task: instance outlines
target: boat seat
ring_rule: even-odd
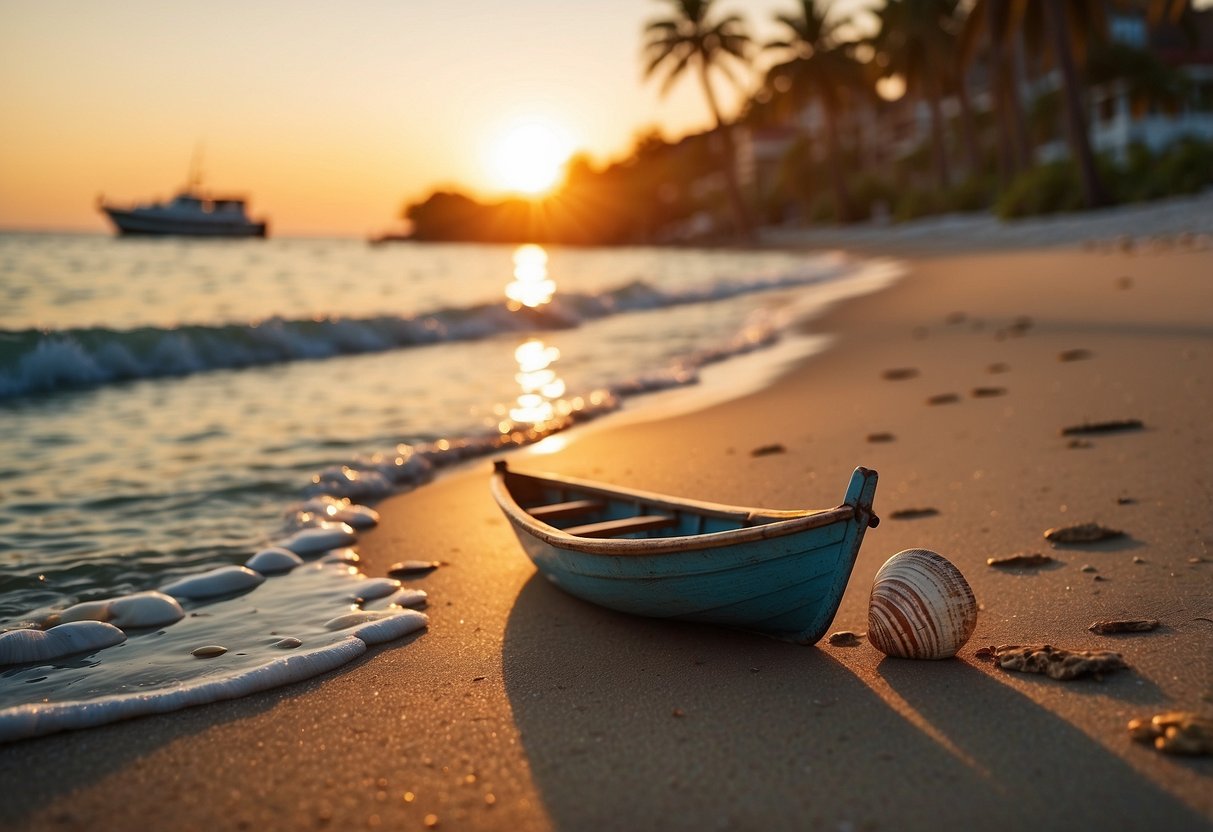
[[[599,500],[583,499],[565,502],[542,505],[526,509],[531,516],[537,519],[547,521],[578,516],[598,511],[604,508],[604,502]]]
[[[632,533],[667,528],[677,524],[677,519],[671,515],[642,515],[566,528],[564,531],[569,534],[582,537],[605,538],[616,537]]]

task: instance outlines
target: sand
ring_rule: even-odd
[[[869,645],[797,647],[742,633],[627,617],[574,600],[537,577],[489,496],[487,459],[381,505],[384,523],[361,541],[370,575],[403,558],[438,559],[449,564],[414,583],[430,592],[431,628],[408,642],[373,650],[355,668],[244,700],[0,747],[0,822],[11,829],[565,829],[1213,829],[1213,760],[1168,757],[1129,740],[1127,721],[1167,709],[1213,710],[1213,254],[1174,245],[1118,250],[1044,249],[910,258],[907,278],[882,293],[846,302],[806,327],[836,337],[828,352],[787,369],[776,384],[741,398],[654,421],[608,420],[511,459],[518,470],[553,471],[722,502],[789,508],[834,506],[856,464],[880,471],[875,508],[885,521],[868,534],[833,630],[866,631],[867,590],[878,565],[901,548],[927,547],[945,554],[963,570],[982,604],[976,634],[954,661],[916,662],[884,658]],[[999,670],[973,656],[981,645],[1036,643],[1119,650],[1131,667],[1098,680],[1065,682]],[[1125,530],[1127,538],[1081,547],[1054,547],[1041,537],[1046,528],[1089,520]],[[1059,430],[1082,421],[1142,419],[1145,430],[1088,437],[1089,446],[1073,448]],[[1086,631],[1096,619],[1148,617],[1163,622],[1155,632],[1105,637]],[[1060,563],[1035,570],[996,570],[985,559],[1022,551],[1048,552]],[[894,510],[933,507],[934,516],[896,521]],[[916,367],[913,378],[885,381],[884,370]],[[751,457],[752,448],[779,443],[786,452]],[[957,402],[930,406],[928,398],[949,392]],[[1080,348],[1088,357],[1063,362],[1058,355]],[[972,396],[978,387],[1002,388],[998,395]]]

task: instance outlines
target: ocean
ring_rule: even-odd
[[[644,393],[696,385],[705,367],[800,337],[792,327],[840,298],[875,290],[895,279],[896,266],[829,253],[652,248],[589,249],[529,246],[398,244],[375,246],[352,240],[288,239],[233,241],[9,233],[0,241],[0,631],[0,741],[237,696],[326,671],[352,659],[372,643],[405,637],[426,627],[424,578],[392,581],[362,574],[357,564],[356,531],[375,521],[374,501],[423,484],[451,462],[500,452],[623,408],[644,408]],[[238,570],[256,552],[286,544],[302,565]]]

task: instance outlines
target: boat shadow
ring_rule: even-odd
[[[805,648],[728,630],[632,617],[596,607],[564,594],[536,575],[523,586],[507,622],[502,655],[505,688],[537,791],[555,828],[767,829],[980,827],[1025,828],[1042,822],[1050,828],[1095,828],[1112,816],[1131,828],[1204,828],[1207,822],[1068,722],[994,678],[962,662],[880,664],[871,682],[864,679],[866,658],[832,649]],[[1082,800],[1058,800],[1063,792],[1084,795]]]

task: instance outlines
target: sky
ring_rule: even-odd
[[[659,82],[642,82],[642,24],[667,10],[661,0],[466,0],[462,2],[263,0],[0,0],[0,229],[106,230],[96,204],[99,196],[126,203],[169,197],[186,181],[192,157],[199,148],[207,187],[248,195],[252,213],[269,217],[273,235],[363,236],[390,228],[407,202],[420,200],[437,187],[456,188],[484,197],[500,196],[511,186],[502,174],[501,150],[518,124],[541,123],[572,150],[585,151],[598,162],[622,157],[638,133],[656,127],[672,139],[710,124],[702,93],[690,77],[662,97]],[[742,13],[759,42],[777,36],[772,14],[796,9],[793,0],[717,0],[718,11]],[[719,90],[731,113],[741,100],[721,83]],[[835,0],[841,13],[863,0]]]

